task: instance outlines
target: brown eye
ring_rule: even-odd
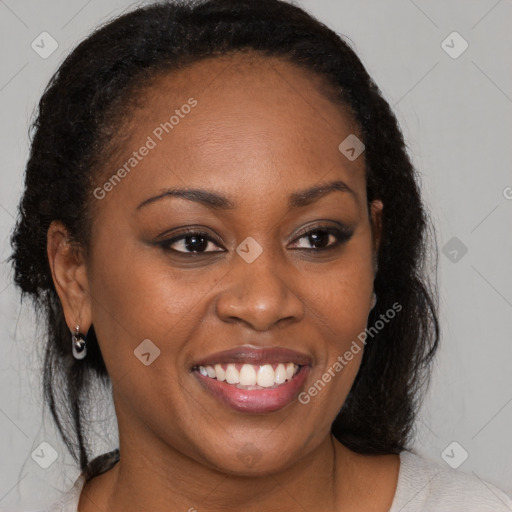
[[[203,232],[189,231],[171,239],[160,242],[157,244],[166,250],[184,254],[203,254],[213,252],[220,252],[213,250],[207,250],[209,247],[217,245],[207,233]]]
[[[311,249],[305,246],[293,247],[297,249],[319,251],[335,248],[347,241],[352,236],[352,232],[349,230],[343,230],[331,227],[332,226],[326,226],[324,227],[316,227],[305,232],[298,238],[295,240],[305,240],[304,244],[308,244],[313,247]]]

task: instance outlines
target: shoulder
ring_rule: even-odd
[[[402,451],[400,455],[400,466],[398,483],[392,507],[389,512],[435,512],[452,512],[456,511],[473,512],[504,512],[512,510],[512,498],[502,490],[474,475],[451,469],[448,465],[432,462],[409,451]]]

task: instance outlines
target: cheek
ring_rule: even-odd
[[[306,296],[306,302],[314,320],[319,337],[323,342],[317,349],[317,364],[312,376],[311,384],[299,398],[299,402],[325,415],[326,427],[343,405],[358,372],[364,350],[364,334],[367,324],[373,285],[373,272],[370,246],[368,240],[362,237],[349,247],[341,258],[320,272],[316,276]]]
[[[222,289],[222,280],[229,269],[224,265],[180,266],[171,260],[162,249],[141,244],[125,233],[117,236],[99,238],[98,249],[91,260],[90,271],[91,294],[93,298],[93,323],[111,379],[125,375],[127,371],[141,371],[141,364],[134,356],[134,352],[145,339],[151,340],[161,352],[155,366],[163,365],[181,371],[185,365],[190,348],[194,346],[194,338],[205,338],[203,323],[211,313],[211,301]],[[220,320],[214,317],[213,322],[218,328]]]
[[[213,277],[203,273],[204,278],[191,280],[194,272],[179,271],[171,267],[155,248],[137,246],[123,245],[121,235],[94,254],[90,266],[90,280],[94,326],[106,364],[112,377],[126,370],[126,366],[141,364],[134,358],[134,352],[145,338],[154,341],[163,354],[173,358],[190,334],[193,325],[197,325],[197,315],[201,314],[200,301],[205,292],[213,286]]]
[[[308,306],[331,330],[331,336],[336,335],[341,340],[345,340],[349,336],[356,335],[365,328],[368,315],[373,287],[373,274],[371,248],[369,237],[359,236],[353,243],[346,246],[340,258],[314,272],[309,272],[309,277],[305,271],[304,277],[310,282],[310,286],[304,289]]]

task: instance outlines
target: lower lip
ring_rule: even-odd
[[[204,376],[197,371],[193,372],[201,384],[223,403],[232,409],[240,412],[253,413],[267,413],[279,410],[292,402],[296,398],[308,375],[310,370],[310,366],[302,366],[293,378],[273,389],[248,390],[240,389],[232,385]]]

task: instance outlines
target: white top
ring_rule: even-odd
[[[400,455],[400,463],[399,476],[395,496],[389,512],[512,512],[512,497],[493,485],[476,476],[454,470],[447,466],[440,463],[434,463],[408,451],[402,451]],[[85,475],[82,473],[73,486],[61,499],[48,508],[33,512],[77,512],[80,494],[85,481]]]

